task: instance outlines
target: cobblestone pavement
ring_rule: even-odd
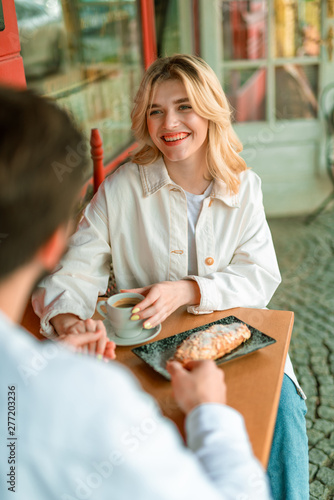
[[[308,398],[306,402],[308,407],[307,422],[309,446],[310,494],[311,500],[334,500],[334,206],[331,207],[308,225],[303,218],[272,219],[268,221],[272,232],[283,281],[269,305],[273,309],[293,310],[295,314],[295,320],[290,349],[290,355],[299,381]]]

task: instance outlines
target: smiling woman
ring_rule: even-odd
[[[264,215],[259,177],[248,169],[238,153],[243,148],[231,126],[230,111],[225,95],[213,71],[204,61],[195,56],[178,55],[155,61],[146,72],[136,96],[132,115],[132,128],[139,145],[132,160],[107,179],[86,212],[61,271],[46,281],[46,293],[37,296],[46,304],[38,306],[42,316],[42,326],[48,333],[54,328],[64,334],[64,312],[83,318],[93,314],[97,293],[104,293],[108,282],[109,261],[111,256],[118,290],[137,290],[146,297],[139,305],[133,319],[139,315],[148,329],[156,326],[180,306],[185,305],[195,314],[238,306],[265,307],[279,282],[280,277],[270,234]],[[68,272],[72,275],[88,276],[72,308],[67,302],[65,312],[56,300],[68,286],[75,297],[78,292],[74,279],[65,278]],[[80,260],[76,256],[76,244],[80,245]],[[81,269],[87,251],[87,269]],[[58,288],[63,275],[67,286]],[[45,308],[47,303],[52,303],[57,307]],[[82,234],[86,243],[82,248]],[[94,253],[94,266],[90,259]]]

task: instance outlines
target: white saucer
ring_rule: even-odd
[[[112,341],[117,345],[122,346],[127,346],[136,345],[147,342],[155,337],[160,333],[161,329],[161,324],[160,324],[153,328],[149,329],[142,329],[141,333],[135,337],[129,338],[121,338],[116,335],[110,322],[107,318],[103,322],[106,328],[108,338]]]

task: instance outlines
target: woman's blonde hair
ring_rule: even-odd
[[[139,146],[132,153],[132,161],[142,165],[151,164],[161,156],[161,152],[154,144],[149,135],[147,124],[147,111],[152,99],[152,94],[155,86],[168,80],[180,80],[185,86],[189,100],[195,112],[200,116],[209,120],[207,153],[207,163],[209,172],[213,179],[220,179],[225,182],[230,192],[238,193],[240,181],[238,174],[242,171],[247,169],[246,163],[238,154],[243,148],[241,143],[234,131],[231,124],[231,109],[217,77],[212,69],[199,57],[181,54],[158,59],[149,67],[144,76],[135,98],[135,103],[131,115],[133,131]]]

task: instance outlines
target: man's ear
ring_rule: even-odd
[[[47,271],[51,271],[55,268],[63,254],[67,246],[67,243],[70,232],[69,225],[64,224],[59,226],[45,244],[37,251],[36,256],[36,260],[40,263],[42,268]]]

